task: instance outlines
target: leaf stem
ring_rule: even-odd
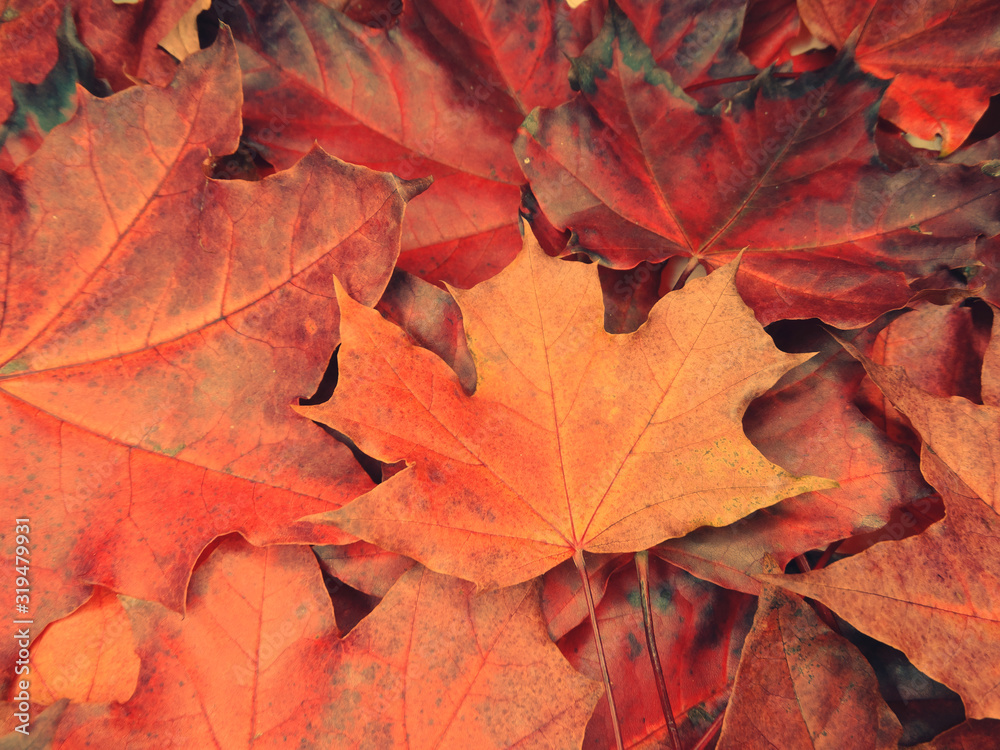
[[[833,555],[839,547],[842,541],[835,541],[827,547],[813,569],[816,570],[820,569],[826,566]]]
[[[675,291],[683,288],[689,277],[697,267],[700,261],[697,256],[692,255],[689,259],[687,264],[674,284],[671,291]]]
[[[582,579],[583,588],[588,607],[594,639],[605,689],[605,693],[608,703],[617,750],[624,750],[622,737],[612,690],[611,682],[599,629],[593,597],[582,549],[578,549],[574,552],[573,559]]]
[[[650,604],[649,589],[649,562],[648,549],[635,553],[635,563],[640,586],[640,594],[647,647],[654,674],[662,710],[668,727],[673,750],[682,750],[675,721],[656,644]]]
[[[719,731],[723,722],[725,715],[725,710],[723,710],[715,720],[698,743],[692,750],[704,750],[707,748],[711,741]]]

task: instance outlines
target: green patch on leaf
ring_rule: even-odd
[[[29,366],[26,360],[22,358],[23,359],[16,359],[9,362],[0,369],[0,376],[12,374],[27,370]]]

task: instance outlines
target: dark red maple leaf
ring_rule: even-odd
[[[831,68],[785,83],[765,73],[745,92],[708,111],[696,105],[654,61],[626,17],[612,7],[602,33],[573,65],[581,90],[574,100],[557,108],[536,110],[526,120],[514,145],[519,162],[544,213],[558,227],[574,232],[567,252],[585,251],[604,264],[625,268],[678,255],[689,256],[714,269],[747,248],[738,279],[739,290],[764,324],[780,318],[818,317],[840,327],[865,325],[884,311],[904,305],[913,294],[909,284],[944,269],[963,266],[974,256],[976,238],[999,232],[1000,191],[994,179],[971,167],[930,163],[891,173],[878,164],[872,133],[883,84],[858,72],[847,56]]]
[[[356,21],[319,0],[253,0],[225,5],[220,14],[233,28],[243,59],[245,102],[243,110],[248,140],[279,168],[295,162],[317,140],[328,151],[346,160],[395,173],[404,178],[433,175],[436,183],[411,209],[404,224],[400,267],[427,279],[468,287],[502,269],[518,251],[517,209],[522,178],[508,144],[525,115],[537,105],[554,106],[569,97],[569,64],[559,49],[560,36],[578,34],[566,17],[569,8],[555,0],[488,5],[472,0],[456,3],[425,0],[404,4],[402,14],[389,22],[376,15],[375,28]]]
[[[953,152],[966,138],[986,110],[990,96],[1000,92],[1000,49],[994,40],[1000,31],[1000,12],[991,0],[963,0],[947,3],[924,0],[865,0],[848,3],[826,0],[798,0],[803,21],[818,38],[839,48],[856,32],[854,56],[863,70],[884,79],[892,79],[880,114],[905,131],[929,142],[941,137],[940,154],[945,156]]]

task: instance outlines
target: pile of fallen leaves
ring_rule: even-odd
[[[214,0],[2,0],[0,19],[0,479],[6,634],[0,641],[4,748],[648,747],[684,748],[1000,748],[1000,339],[991,337],[1000,298],[1000,126],[1000,7],[992,0],[660,0],[587,0]]]

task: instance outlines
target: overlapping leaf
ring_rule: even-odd
[[[634,24],[639,35],[648,46],[657,65],[667,70],[680,87],[698,89],[693,95],[705,104],[713,104],[737,89],[728,90],[725,85],[702,86],[722,80],[758,72],[738,49],[746,5],[742,0],[696,0],[692,2],[652,3],[625,0],[616,4]]]
[[[976,237],[1000,232],[996,217],[1000,191],[994,179],[972,167],[927,163],[892,174],[879,165],[871,136],[883,84],[856,71],[847,57],[831,68],[784,83],[765,73],[744,93],[708,111],[698,107],[654,61],[626,18],[612,7],[602,33],[573,65],[581,90],[574,100],[557,108],[536,110],[525,122],[515,143],[519,163],[545,215],[557,226],[575,233],[568,250],[583,250],[605,263],[622,269],[676,255],[690,256],[715,269],[747,247],[737,286],[760,320],[817,317],[840,327],[864,326],[884,311],[901,306],[913,295],[909,284],[947,268],[963,266],[974,256]]]
[[[98,0],[69,0],[81,39],[96,58],[98,75],[109,81],[115,91],[127,88],[137,81],[164,86],[172,80],[177,69],[177,61],[158,45],[174,29],[193,4],[193,0],[162,0],[158,2],[117,3]]]
[[[991,747],[996,721],[963,718],[998,715],[996,459],[1000,345],[987,349],[989,320],[1000,277],[1000,140],[988,137],[943,159],[911,145],[878,115],[952,150],[997,88],[997,55],[988,43],[1000,16],[981,0],[831,3],[795,0],[564,3],[560,0],[219,0],[194,24],[206,1],[8,0],[0,17],[0,115],[6,115],[0,179],[0,482],[9,518],[30,516],[31,633],[31,744],[48,747],[300,747],[304,746],[611,747],[616,740],[595,678],[601,676],[587,612],[595,601],[626,746],[658,747],[666,737],[648,662],[631,552],[650,546],[703,581],[653,557],[653,620],[684,747],[889,747],[932,740],[927,748]],[[763,332],[758,323],[813,316],[854,328],[907,303],[917,310],[836,338],[871,355],[870,376],[815,323],[780,323]],[[770,586],[776,581],[826,602],[863,632],[838,624],[865,657],[819,623],[807,604]],[[454,291],[495,275],[519,250],[518,201],[546,253],[601,261],[601,267],[547,257],[533,241],[508,269],[469,292]],[[22,720],[7,639],[0,719],[7,732]],[[229,20],[213,50],[187,58],[217,15]],[[760,575],[796,558],[806,577]],[[316,390],[301,413],[322,419],[335,440],[291,407]],[[761,595],[755,628],[743,646],[754,596]],[[0,549],[9,560],[16,539],[0,528]],[[866,659],[903,731],[878,697]],[[841,50],[800,55],[827,39]],[[993,132],[986,116],[971,140]],[[18,732],[0,743],[21,750]]]
[[[902,367],[913,384],[926,392],[939,397],[961,396],[975,403],[981,403],[981,373],[984,354],[990,339],[990,328],[985,305],[975,308],[963,305],[944,305],[922,304],[889,323],[866,349],[872,361],[882,365]],[[893,440],[909,445],[919,454],[920,442],[905,417],[899,414],[870,378],[864,378],[857,398],[868,418]]]
[[[33,614],[37,628],[79,606],[92,582],[181,609],[190,568],[208,541],[236,529],[256,542],[351,542],[342,532],[297,521],[305,515],[336,507],[373,486],[348,449],[293,413],[289,403],[313,392],[337,343],[337,304],[332,294],[331,274],[340,274],[351,293],[370,305],[379,297],[398,251],[399,225],[406,199],[423,187],[338,161],[316,149],[293,169],[258,183],[209,180],[202,167],[208,156],[233,150],[239,131],[240,77],[231,38],[223,35],[212,49],[192,58],[169,88],[137,87],[102,101],[82,93],[78,113],[11,175],[0,175],[0,247],[5,255],[0,396],[5,447],[0,464],[0,483],[10,517],[29,517],[36,530],[32,552]],[[14,536],[4,533],[3,554],[13,555]]]
[[[744,640],[749,629],[755,603],[752,597],[711,585],[661,561],[651,559],[649,581],[652,619],[671,703],[684,747],[695,746],[725,706],[730,694]],[[608,591],[597,611],[602,640],[607,654],[626,746],[630,747],[664,738],[666,731],[648,651],[635,566],[631,564],[612,577]],[[584,674],[598,679],[600,671],[590,623],[586,622],[558,642],[570,662]],[[607,703],[601,701],[589,723],[583,747],[590,749],[614,747]]]
[[[376,11],[361,24],[319,0],[251,0],[222,8],[221,17],[232,25],[240,47],[246,95],[244,110],[248,141],[277,166],[287,166],[309,149],[314,140],[339,157],[408,178],[433,174],[436,184],[413,206],[404,225],[400,266],[424,278],[467,287],[495,273],[515,256],[520,246],[516,217],[522,179],[510,148],[510,141],[525,115],[537,105],[554,106],[569,97],[569,64],[558,49],[559,36],[578,33],[564,17],[569,9],[557,0],[507,3],[418,1],[405,3],[398,19]]]
[[[838,482],[839,487],[791,498],[723,528],[704,528],[656,547],[656,554],[716,584],[759,595],[761,583],[753,577],[763,571],[762,562],[770,557],[783,567],[795,556],[845,538],[879,530],[889,522],[893,511],[932,510],[931,490],[921,479],[915,454],[889,440],[851,403],[865,370],[824,333],[819,354],[786,375],[750,407],[744,421],[748,435],[767,457],[794,471],[804,473],[825,473]]]
[[[805,576],[776,579],[782,586],[824,602],[846,619],[869,634],[904,651],[917,667],[961,694],[970,718],[1000,718],[1000,653],[1000,622],[995,593],[1000,582],[995,551],[1000,530],[997,514],[999,486],[995,471],[1000,445],[998,345],[994,336],[984,369],[983,407],[959,397],[943,398],[931,396],[911,385],[901,369],[864,362],[871,376],[895,406],[907,416],[923,439],[922,469],[928,480],[945,498],[946,518],[920,535],[893,545],[878,545],[854,557]]]
[[[747,403],[803,357],[779,353],[739,298],[732,282],[735,264],[664,299],[637,333],[617,336],[604,332],[602,299],[596,269],[545,256],[529,233],[518,259],[495,278],[457,296],[477,374],[476,394],[467,396],[453,371],[435,355],[414,346],[401,330],[342,295],[340,378],[331,401],[297,410],[351,437],[366,453],[388,463],[406,459],[409,467],[341,511],[320,517],[383,548],[415,558],[432,568],[491,586],[508,585],[537,576],[580,551],[632,552],[703,525],[724,525],[784,497],[831,484],[827,480],[794,477],[764,459],[744,435],[740,419]]]
[[[803,21],[817,37],[840,48],[857,31],[855,55],[862,70],[891,81],[880,114],[907,132],[929,141],[941,136],[941,155],[949,155],[964,141],[987,108],[990,96],[1000,92],[1000,50],[994,41],[1000,30],[1000,14],[991,0],[965,0],[947,4],[926,0],[867,0],[846,3],[827,0],[799,0],[798,5]]]
[[[575,673],[548,639],[539,609],[537,585],[525,584],[499,592],[476,595],[473,586],[420,569],[408,572],[390,592],[380,607],[344,640],[337,638],[333,613],[314,558],[307,548],[292,546],[253,548],[234,536],[220,542],[194,574],[185,617],[148,602],[124,598],[142,665],[135,693],[126,703],[72,707],[62,714],[49,746],[63,750],[85,746],[275,748],[296,745],[350,747],[509,747],[570,748],[579,744],[585,720],[600,694],[600,686]]]
[[[34,644],[29,662],[33,699],[36,706],[46,706],[64,698],[76,703],[126,703],[135,691],[141,662],[135,652],[129,619],[117,597],[106,589],[95,588],[92,598],[71,616],[53,623]]]
[[[769,585],[764,590],[751,631],[745,643],[735,684],[717,746],[720,750],[768,748],[781,750],[841,748],[849,736],[852,748],[889,750],[896,747],[901,731],[899,722],[879,695],[874,673],[854,646],[825,626],[802,599]]]

